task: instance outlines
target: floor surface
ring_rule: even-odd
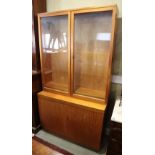
[[[44,145],[33,139],[32,140],[32,155],[50,155],[48,154],[53,155],[63,155],[63,154],[56,151],[52,149],[47,146]]]
[[[47,131],[41,130],[34,136],[36,136],[44,140],[57,146],[61,148],[74,154],[75,155],[106,155],[106,152],[104,148],[99,152],[98,153],[83,147],[75,144],[73,143],[58,137],[56,137],[56,136],[46,132]]]

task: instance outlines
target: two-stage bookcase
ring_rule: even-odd
[[[104,116],[108,100],[111,77],[112,56],[113,52],[116,17],[116,6],[105,6],[107,7],[87,8],[54,12],[50,13],[42,13],[38,15],[40,46],[42,83],[43,91],[38,94],[40,118],[42,127],[47,131],[59,136],[95,150],[99,150],[100,148],[102,133],[104,122]]]

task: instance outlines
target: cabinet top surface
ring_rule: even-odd
[[[41,17],[52,16],[52,15],[56,16],[54,15],[68,14],[69,12],[80,13],[90,12],[105,11],[111,11],[116,10],[117,13],[117,5],[107,5],[109,6],[96,7],[92,7],[80,8],[74,9],[62,10],[58,11],[50,12],[39,13],[38,16]]]
[[[63,101],[70,103],[71,103],[82,106],[95,109],[98,110],[104,111],[106,107],[106,106],[105,102],[104,105],[102,102],[102,104],[100,103],[89,101],[78,99],[70,96],[66,96],[62,95],[49,92],[45,91],[42,91],[37,94],[40,95],[51,98]]]

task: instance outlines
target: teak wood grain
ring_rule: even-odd
[[[62,15],[62,13],[64,13],[68,11],[72,12],[73,11],[78,11],[79,12],[80,10],[81,13],[92,12],[104,11],[108,11],[112,10],[116,8],[117,10],[117,5],[110,5],[106,6],[96,7],[92,7],[78,8],[65,10],[61,10],[52,12],[47,12],[39,13],[40,18],[41,17],[45,17],[58,15]]]
[[[60,50],[56,50],[59,52],[55,54],[54,54],[43,52],[44,51],[42,43],[43,41],[42,37],[43,31],[44,30],[42,24],[41,25],[41,20],[38,15],[39,26],[40,46],[41,63],[42,73],[42,77],[43,81],[42,83],[43,87],[49,88],[50,89],[54,91],[58,91],[59,93],[59,89],[55,87],[52,87],[51,81],[50,83],[47,82],[51,80],[60,84],[66,85],[64,90],[62,90],[60,89],[61,92],[68,93],[69,96],[70,94],[70,55],[70,12],[65,11],[58,14],[53,14],[54,18],[56,16],[62,17],[66,16],[67,18],[66,23],[64,24],[67,24],[67,28],[66,29],[66,25],[60,24],[59,25],[61,28],[62,33],[64,31],[65,33],[64,26],[67,32],[67,52],[64,52]],[[52,72],[47,74],[46,73],[50,71]],[[62,82],[62,77],[64,78]],[[52,17],[52,16],[53,15],[49,16]],[[52,80],[51,78],[52,75]]]
[[[98,32],[101,32],[111,33],[112,26],[111,28],[112,18],[111,20],[112,13],[108,11],[108,12],[96,12],[84,14],[78,13],[78,11],[77,10],[75,14],[74,10],[72,13],[74,17],[73,18],[75,24],[74,24],[72,29],[74,29],[72,37],[73,53],[72,52],[73,57],[72,61],[72,74],[73,78],[72,83],[74,89],[73,93],[77,95],[84,95],[86,96],[104,100],[106,92],[105,93],[107,80],[108,62],[110,53],[109,48],[109,42],[111,41],[99,41],[96,39],[96,35],[100,34],[102,34]]]
[[[42,127],[46,130],[61,137],[65,138],[79,144],[98,151],[101,146],[102,129],[103,131],[105,111],[107,106],[108,101],[110,84],[111,80],[111,70],[113,50],[115,32],[116,18],[116,6],[106,6],[104,7],[86,8],[69,10],[52,12],[53,13],[42,13],[38,15],[39,27],[39,37],[41,61],[41,68],[43,91],[38,94],[40,116]],[[68,34],[67,38],[68,40],[67,56],[66,54],[63,58],[66,60],[61,59],[59,53],[57,55],[57,59],[54,59],[50,54],[46,52],[47,60],[43,54],[43,45],[42,47],[43,39],[42,41],[43,27],[41,21],[44,17],[52,18],[64,16],[64,15],[68,17],[68,28],[67,26]],[[75,25],[76,27],[75,19],[76,15],[82,16],[90,13],[96,16],[97,18],[100,13],[105,17],[105,14],[110,13],[110,16],[106,17],[105,24],[103,21],[102,25],[99,19],[97,25],[95,22],[91,23],[91,19],[89,22],[84,22],[80,21],[80,23],[85,24],[82,28],[80,24],[78,25],[79,31],[75,32]],[[104,32],[110,33],[110,41],[99,42],[93,40],[89,42],[90,45],[85,46],[75,42],[75,36],[81,35],[82,36],[80,41],[85,42],[90,37],[94,38],[93,29],[96,30],[95,33]],[[89,23],[93,28],[89,28],[89,33],[90,32],[85,40],[85,30],[89,27]],[[65,79],[67,73],[68,85],[67,91],[65,88],[65,82],[60,81]],[[59,67],[61,73],[57,72],[54,75],[52,72],[54,67],[57,71]],[[55,64],[58,60],[64,62],[63,66],[59,66],[59,64]],[[100,67],[93,65],[95,60],[99,63]],[[81,61],[85,62],[79,67],[79,65],[74,66]],[[76,51],[77,51],[79,58],[77,58]],[[67,72],[63,70],[66,67]],[[59,87],[64,89],[56,89]],[[81,28],[81,34],[79,33]],[[103,51],[103,45],[105,49]],[[77,74],[74,74],[76,70]]]
[[[100,148],[101,139],[102,131],[103,126],[104,110],[101,111],[101,110],[89,108],[87,107],[81,106],[81,104],[73,104],[70,100],[69,104],[68,101],[56,99],[57,98],[52,98],[45,96],[44,96],[39,93],[39,108],[41,123],[43,128],[47,131],[74,142],[81,145],[91,148],[95,150],[99,150]]]
[[[52,99],[61,100],[59,101],[64,101],[72,106],[79,105],[77,106],[81,106],[81,108],[89,108],[95,111],[96,110],[103,112],[105,110],[106,106],[106,104],[94,102],[80,99],[68,96],[66,96],[62,95],[49,92],[45,91],[42,91],[38,93],[38,97],[40,96],[45,97],[50,99],[48,100]]]
[[[117,9],[116,5],[112,5],[114,6],[97,7],[91,8],[84,8],[68,10],[59,11],[47,13],[42,13],[38,15],[39,26],[40,46],[41,63],[41,67],[43,86],[44,90],[49,90],[53,92],[58,92],[63,93],[63,91],[61,90],[56,89],[51,86],[52,87],[45,85],[45,79],[44,72],[45,72],[43,64],[49,64],[45,61],[43,57],[42,40],[42,33],[41,18],[46,17],[50,17],[55,16],[53,17],[67,15],[68,17],[68,92],[67,92],[69,96],[73,96],[79,98],[95,101],[107,102],[108,98],[111,78],[111,69],[112,59],[114,40],[115,27],[116,9]],[[74,89],[74,79],[78,76],[74,77],[74,61],[75,57],[74,44],[75,29],[74,20],[76,14],[95,13],[106,12],[110,12],[108,11],[112,12],[112,20],[111,37],[109,53],[105,57],[98,56],[98,61],[105,62],[106,62],[105,66],[103,66],[103,70],[98,70],[98,72],[94,72],[94,75],[92,71],[92,74],[95,76],[96,74],[96,77],[89,77],[88,81],[83,77],[80,78],[84,80],[80,82],[84,85],[87,85],[88,82],[92,90],[93,89],[100,88],[103,84],[102,80],[99,79],[99,74],[102,74],[105,79],[105,87],[103,91],[102,89],[100,93],[98,89],[98,96],[95,92],[96,95],[92,96],[89,95],[94,94],[88,91],[87,92],[83,91],[86,94],[81,94],[77,93]],[[92,69],[90,67],[84,69],[85,66],[81,66],[83,67],[83,71],[87,69],[88,74]],[[92,84],[96,81],[100,81],[100,85],[98,82],[98,87]],[[90,54],[90,59],[91,59],[95,56],[91,56]],[[83,90],[83,88],[79,88],[78,90]],[[100,98],[101,94],[104,97]],[[85,56],[83,54],[83,60]],[[94,71],[96,70],[94,67]],[[104,72],[104,73],[101,72],[105,71]],[[98,53],[94,54],[95,55]],[[82,76],[82,71],[81,74]]]

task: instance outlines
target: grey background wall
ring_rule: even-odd
[[[89,7],[103,6],[107,5],[111,5],[116,4],[118,8],[118,12],[117,25],[116,37],[115,50],[113,58],[113,65],[112,72],[113,78],[111,86],[111,94],[115,96],[116,96],[120,95],[122,91],[122,87],[121,80],[120,80],[122,76],[122,0],[46,0],[47,10],[47,12],[51,12],[61,10],[78,8]]]

